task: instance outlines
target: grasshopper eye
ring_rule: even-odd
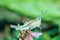
[[[39,19],[41,19],[40,16]]]

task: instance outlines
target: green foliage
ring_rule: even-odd
[[[9,22],[17,22],[18,21],[19,22],[20,19],[20,16],[25,16],[25,17],[34,18],[41,16],[42,12],[44,12],[46,10],[48,11],[42,16],[43,21],[46,21],[46,22],[51,22],[52,24],[57,25],[59,29],[58,29],[60,33],[60,1],[59,0],[0,0],[0,6],[3,5],[4,7],[8,8],[7,10],[6,9],[2,9],[0,8],[0,21],[2,21],[5,20]],[[36,40],[59,40],[59,38],[60,36],[56,36],[56,37],[52,38],[49,36],[49,34],[53,34],[58,31],[54,29],[54,30],[50,30],[48,32],[44,32],[44,34],[40,36],[38,39],[33,38]],[[16,38],[17,37],[17,35],[19,32],[15,31],[13,33],[14,34],[14,38]],[[11,36],[8,37],[7,40],[11,40]],[[0,40],[4,40],[4,39],[0,38]],[[8,9],[10,9],[9,11]],[[52,33],[54,31],[54,33]],[[11,11],[11,10],[13,10]],[[13,12],[13,11],[15,11]],[[15,13],[15,12],[17,12]]]

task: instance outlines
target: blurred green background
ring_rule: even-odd
[[[19,31],[16,30],[15,29],[10,28],[10,25],[13,24],[13,25],[21,24],[22,25],[23,23],[22,23],[22,17],[24,21],[24,18],[23,17],[26,17],[30,19],[33,19],[36,18],[40,16],[42,17],[42,24],[41,24],[42,30],[41,30],[44,33],[38,39],[34,38],[34,40],[60,40],[60,0],[0,0],[0,40],[18,40],[17,36],[19,34]],[[31,31],[37,31],[37,29],[35,29]],[[44,11],[46,11],[45,14]],[[44,14],[42,15],[43,12]],[[47,11],[46,10],[47,10]],[[42,15],[42,16],[41,15]],[[26,21],[27,21],[27,20]]]

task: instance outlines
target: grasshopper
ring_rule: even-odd
[[[19,25],[19,23],[16,27],[16,25],[11,25],[10,24],[11,28],[15,28],[15,29],[20,31],[20,34],[17,36],[19,36],[19,40],[24,40],[24,38],[26,34],[27,32],[28,34],[27,30],[31,30],[37,27],[40,28],[42,27],[40,27],[41,23],[41,17],[39,17],[37,18],[32,20],[28,22],[23,25]],[[46,12],[45,10],[44,14]],[[41,14],[41,16],[42,16],[42,15]]]

